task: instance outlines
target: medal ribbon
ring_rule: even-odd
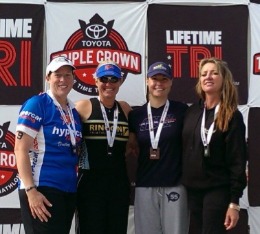
[[[214,130],[215,122],[216,117],[219,110],[220,104],[218,104],[215,108],[214,115],[214,119],[212,124],[211,124],[207,134],[206,133],[205,126],[206,110],[206,106],[205,105],[202,118],[201,127],[201,136],[202,142],[205,148],[206,147],[209,145],[209,144],[211,140],[212,135]]]
[[[68,103],[67,106],[67,111],[70,119],[71,125],[69,124],[62,108],[60,104],[56,99],[50,90],[47,91],[47,92],[49,96],[53,99],[55,105],[57,106],[62,118],[66,125],[69,131],[70,137],[70,139],[72,146],[76,146],[76,131],[75,122],[71,107]],[[71,127],[72,125],[72,129]]]
[[[152,118],[151,106],[150,101],[147,106],[148,120],[150,136],[151,144],[153,149],[157,149],[158,147],[159,140],[163,125],[169,108],[169,101],[168,99],[164,107],[164,109],[162,115],[160,119],[160,123],[159,123],[157,131],[155,137],[154,134],[153,117]]]
[[[101,109],[105,125],[106,132],[107,138],[108,143],[109,147],[113,147],[114,142],[116,134],[117,127],[118,123],[118,106],[116,102],[116,107],[114,111],[113,127],[112,132],[110,130],[109,123],[105,109],[105,108],[102,102],[99,99],[100,103]]]

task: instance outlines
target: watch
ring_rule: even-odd
[[[230,203],[229,206],[229,208],[234,209],[238,211],[240,211],[240,206],[234,203]]]
[[[33,189],[36,189],[38,187],[35,185],[31,186],[30,186],[26,188],[25,187],[25,192],[28,192]]]

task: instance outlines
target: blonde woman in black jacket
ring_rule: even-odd
[[[196,90],[201,99],[199,103],[191,106],[188,110],[185,117],[183,133],[183,183],[186,187],[188,192],[188,202],[191,214],[191,218],[190,233],[199,234],[223,234],[235,227],[239,218],[239,200],[246,185],[246,177],[245,173],[246,159],[245,127],[242,115],[237,108],[238,105],[236,88],[233,83],[233,78],[226,62],[215,58],[208,58],[200,61],[199,68],[199,77]]]

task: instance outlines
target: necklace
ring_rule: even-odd
[[[110,113],[115,110],[116,104],[115,106],[115,102],[112,107],[108,107],[104,106],[106,111],[106,112]]]

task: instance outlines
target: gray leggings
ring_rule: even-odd
[[[189,215],[187,203],[187,194],[185,189],[183,185],[179,185],[175,187],[136,187],[135,194],[135,206],[134,210],[135,214],[135,234],[187,234],[189,225]]]

